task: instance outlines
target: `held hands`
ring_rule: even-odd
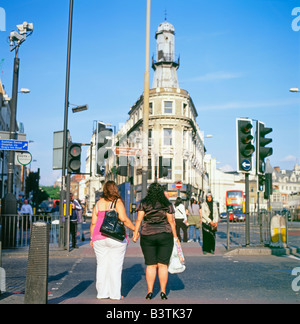
[[[140,235],[139,232],[134,232],[133,235],[132,239],[134,243],[136,243]]]
[[[217,222],[215,223],[211,221],[210,225],[215,228],[217,228],[218,224]]]

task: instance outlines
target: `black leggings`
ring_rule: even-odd
[[[142,251],[144,255],[146,265],[155,265],[159,263],[163,264],[168,265],[172,254],[174,242],[172,233],[157,233],[159,234],[147,235],[141,235],[141,245]]]

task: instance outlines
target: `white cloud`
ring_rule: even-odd
[[[231,172],[236,170],[230,165],[228,164],[226,165],[225,165],[219,168],[222,172]]]
[[[285,162],[296,162],[297,161],[297,157],[296,157],[292,155],[289,155],[285,157],[280,161]]]
[[[242,74],[240,73],[228,72],[219,71],[221,72],[217,72],[207,73],[207,74],[196,77],[191,78],[182,80],[181,82],[205,82],[212,81],[225,80],[234,79],[242,77]]]
[[[299,106],[299,99],[292,98],[292,99],[273,100],[275,99],[253,102],[229,102],[221,104],[209,105],[205,106],[200,104],[198,109],[202,111],[207,110],[220,110],[237,109],[266,108],[270,107],[287,106],[298,104]]]

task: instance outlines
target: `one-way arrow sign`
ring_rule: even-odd
[[[250,171],[251,169],[251,162],[248,160],[243,160],[242,165],[243,170],[246,171]]]

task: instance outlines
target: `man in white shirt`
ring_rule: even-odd
[[[21,208],[20,213],[23,217],[23,229],[26,230],[30,228],[30,224],[32,215],[33,215],[33,211],[31,205],[29,204],[27,198],[26,200],[25,198],[24,203]]]

